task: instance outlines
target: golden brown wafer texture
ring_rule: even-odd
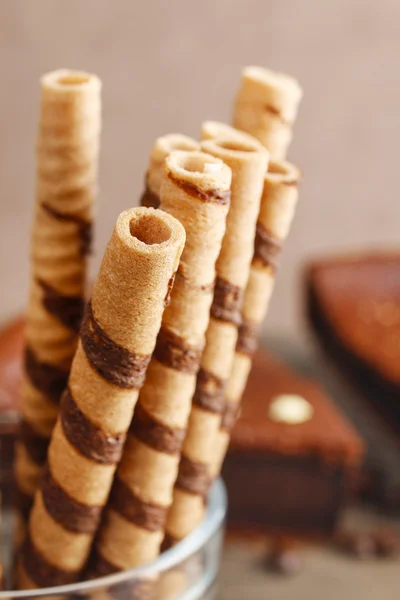
[[[161,200],[160,208],[176,217],[186,229],[186,242],[169,304],[164,313],[162,325],[130,428],[122,459],[117,471],[112,491],[95,547],[95,551],[89,569],[91,575],[99,575],[105,562],[109,565],[108,572],[131,568],[154,558],[158,555],[163,536],[167,512],[172,500],[172,493],[198,371],[212,302],[216,260],[220,252],[230,200],[231,171],[220,159],[200,152],[174,152],[166,160],[166,168],[160,194]]]
[[[48,462],[41,485],[36,494],[29,522],[29,532],[23,549],[20,569],[20,585],[28,578],[37,588],[77,581],[87,559],[103,508],[106,503],[136,402],[155,343],[165,305],[168,301],[173,278],[178,266],[185,239],[184,227],[173,217],[161,211],[142,207],[126,211],[120,215],[106,250],[92,296],[86,310],[80,333],[80,340],[73,362],[67,388],[62,398],[59,418],[53,432],[48,454]]]
[[[198,151],[200,147],[199,143],[195,140],[182,134],[173,133],[157,138],[154,144],[151,152],[149,164],[145,179],[145,188],[139,203],[143,206],[158,208],[160,204],[160,190],[164,175],[164,163],[167,156],[173,151]]]
[[[26,347],[22,391],[22,422],[20,439],[17,445],[15,467],[20,509],[25,513],[29,509],[45,457],[51,433],[57,417],[59,400],[66,384],[71,363],[77,346],[79,326],[83,315],[87,259],[90,246],[93,205],[97,191],[97,169],[101,120],[101,82],[96,76],[81,72],[61,70],[42,76],[39,129],[37,144],[36,203],[32,234],[30,294],[26,322]]]
[[[292,139],[292,130],[297,114],[299,104],[303,95],[302,90],[297,81],[290,76],[259,67],[251,66],[243,69],[241,84],[235,102],[233,121],[234,127],[249,133],[261,141],[270,152],[272,157],[276,159],[282,159],[286,157],[287,151]]]
[[[173,503],[168,515],[166,530],[166,541],[182,540],[200,521],[204,514],[204,500],[210,484],[210,467],[213,462],[214,443],[220,424],[223,407],[225,386],[230,373],[238,334],[243,297],[253,253],[253,240],[268,159],[268,153],[258,141],[237,140],[227,137],[202,142],[202,150],[223,160],[232,170],[231,205],[228,215],[226,230],[216,268],[217,275],[206,338],[206,344],[203,352],[190,414],[187,434],[184,442],[177,480],[175,486]]]
[[[290,229],[298,198],[298,187],[300,179],[300,172],[296,167],[285,161],[271,161],[264,182],[264,187],[256,230],[253,258],[242,310],[242,318],[233,366],[226,391],[224,412],[214,451],[214,461],[212,469],[214,478],[219,474],[228,447],[230,435],[239,411],[241,399],[251,367],[252,356],[257,347],[260,327],[267,313],[274,284],[278,258]]]

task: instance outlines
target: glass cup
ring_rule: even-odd
[[[68,585],[29,591],[0,591],[0,600],[15,600],[46,599],[109,600],[211,600],[215,598],[217,577],[219,569],[227,504],[226,493],[221,478],[214,483],[210,492],[207,511],[203,522],[185,539],[159,556],[155,561],[137,568],[101,578]],[[10,530],[10,509],[6,507],[3,523],[5,533]],[[3,538],[3,552],[11,547],[10,536],[5,534]]]

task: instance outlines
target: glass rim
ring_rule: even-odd
[[[90,592],[98,588],[108,587],[129,582],[132,579],[146,578],[156,573],[162,573],[178,565],[201,548],[221,526],[226,516],[227,502],[226,489],[220,477],[213,485],[209,493],[207,510],[203,520],[192,533],[176,545],[162,553],[154,560],[144,565],[102,577],[61,586],[56,586],[31,590],[10,590],[0,591],[0,600],[10,600],[24,598],[35,598],[45,596]]]

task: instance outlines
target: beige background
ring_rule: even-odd
[[[0,172],[1,216],[0,233],[1,321],[24,307],[27,290],[29,231],[33,200],[34,152],[39,77],[42,72],[63,66],[91,70],[102,76],[104,84],[104,130],[101,163],[101,195],[98,206],[97,253],[99,257],[119,211],[137,203],[151,143],[157,135],[175,131],[196,135],[204,118],[229,120],[233,95],[237,86],[242,65],[254,63],[285,71],[297,76],[306,91],[290,156],[305,173],[298,213],[286,250],[267,326],[272,333],[298,334],[299,265],[311,254],[343,247],[399,243],[400,219],[399,179],[400,89],[400,2],[396,0],[219,0],[156,0],[0,0],[0,70],[1,74],[0,111]]]

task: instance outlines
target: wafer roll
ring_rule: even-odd
[[[90,243],[93,205],[97,190],[97,169],[101,120],[101,82],[95,75],[79,72],[62,70],[47,74],[41,80],[41,102],[37,149],[36,201],[32,235],[30,296],[27,310],[25,363],[21,395],[22,413],[21,435],[16,450],[15,475],[19,492],[19,505],[25,514],[29,509],[45,457],[51,433],[57,417],[59,400],[66,384],[71,363],[77,346],[79,326],[83,315],[87,259]]]
[[[230,374],[237,340],[244,289],[246,285],[253,253],[253,240],[268,159],[268,154],[259,142],[220,138],[202,142],[202,150],[222,159],[232,170],[231,205],[228,215],[226,230],[216,267],[217,275],[207,334],[191,410],[187,433],[184,443],[174,494],[173,503],[168,515],[165,546],[186,536],[201,520],[204,514],[204,500],[209,488],[210,478],[209,469],[213,462],[214,443],[219,428],[224,402],[224,392],[226,383]]]
[[[180,220],[186,231],[186,242],[169,304],[164,313],[161,329],[129,432],[128,438],[96,544],[89,575],[104,573],[104,565],[108,564],[108,572],[128,569],[153,559],[158,555],[178,467],[181,448],[186,428],[212,302],[216,260],[220,252],[230,200],[231,171],[221,160],[200,152],[183,152],[175,151],[166,159],[164,179],[161,188],[161,208]]]
[[[199,143],[193,139],[182,134],[167,134],[167,135],[157,138],[152,149],[148,168],[145,179],[145,188],[139,203],[143,206],[158,208],[160,203],[160,190],[164,175],[164,162],[167,156],[173,151],[198,151],[200,147]]]
[[[95,285],[92,298],[87,307],[80,332],[80,340],[73,362],[67,388],[62,398],[59,418],[53,431],[48,453],[48,463],[34,502],[29,522],[29,533],[23,549],[19,573],[19,586],[40,587],[69,583],[77,580],[88,556],[101,514],[109,494],[116,466],[121,456],[123,445],[146,369],[153,351],[165,304],[168,300],[174,275],[177,269],[185,238],[184,228],[175,218],[161,211],[143,207],[126,211],[120,215],[105,253]]]
[[[216,121],[203,121],[201,128],[201,140],[203,141],[220,138],[239,140],[252,144],[256,139],[255,137],[224,123]]]
[[[276,159],[282,159],[286,157],[287,151],[292,139],[292,130],[303,93],[297,81],[290,76],[259,67],[250,66],[245,68],[242,73],[242,79],[240,88],[236,97],[233,119],[234,127],[249,133],[261,141],[270,152],[272,157]]]
[[[212,469],[214,478],[219,474],[228,447],[230,435],[238,414],[241,400],[251,367],[253,353],[257,348],[260,327],[267,313],[276,275],[278,257],[289,232],[298,198],[298,186],[300,178],[300,171],[290,163],[283,161],[271,161],[264,180],[264,187],[256,230],[253,258],[242,310],[242,318],[233,365],[226,391],[224,413],[214,449],[214,461]]]

